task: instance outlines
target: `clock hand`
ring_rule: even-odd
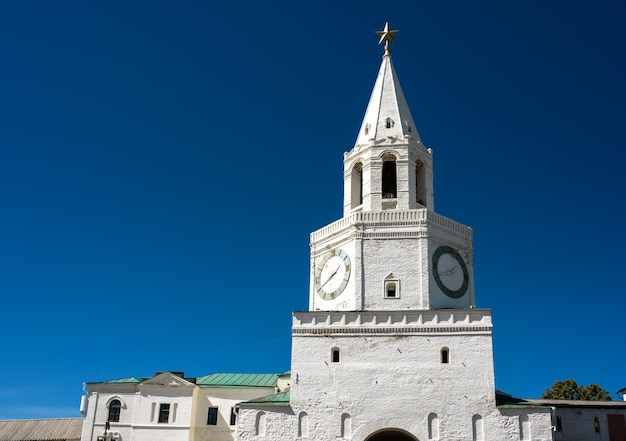
[[[456,271],[458,267],[459,266],[455,266],[445,271],[438,274],[441,276],[446,276],[453,275]]]
[[[323,288],[330,280],[334,278],[334,277],[340,269],[341,265],[340,264],[328,278],[320,287],[321,288]]]

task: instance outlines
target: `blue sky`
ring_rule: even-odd
[[[626,234],[623,229],[626,94],[624,57],[626,5],[619,1],[403,1],[388,3],[365,1],[266,2],[48,1],[0,3],[0,293],[2,297],[0,376],[0,419],[77,416],[83,382],[152,375],[156,370],[178,370],[195,377],[213,372],[282,372],[289,369],[291,312],[308,308],[308,233],[339,218],[342,212],[342,154],[353,146],[382,56],[375,32],[387,22],[400,32],[392,49],[394,64],[423,142],[434,150],[436,211],[474,228],[476,306],[493,308],[496,388],[521,397],[537,397],[556,380],[572,378],[584,385],[594,381],[612,392],[626,386],[624,340]]]

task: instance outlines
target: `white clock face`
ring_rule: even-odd
[[[351,268],[349,256],[344,250],[337,251],[332,251],[324,255],[320,260],[315,272],[315,288],[319,296],[325,300],[332,300],[340,296],[347,285],[350,276]]]
[[[320,277],[320,289],[321,289],[328,293],[336,291],[340,287],[346,272],[346,270],[343,259],[338,256],[332,256],[325,264],[322,269]]]

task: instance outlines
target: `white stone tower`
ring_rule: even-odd
[[[375,310],[421,310],[447,308],[468,308],[474,305],[472,229],[434,213],[433,170],[432,151],[422,144],[392,64],[388,45],[395,31],[381,31],[381,41],[386,43],[383,59],[354,148],[344,155],[344,207],[341,219],[311,234],[311,259],[310,310],[337,310],[352,311]]]
[[[385,53],[355,145],[344,157],[344,217],[311,234],[309,311],[293,313],[291,382],[290,399],[273,398],[242,406],[238,440],[260,441],[263,436],[276,440],[424,441],[429,440],[551,440],[550,409],[522,410],[497,406],[493,364],[491,310],[474,308],[472,229],[435,213],[434,204],[432,151],[422,144],[392,64],[389,46],[395,32],[387,26],[379,34],[385,45]]]

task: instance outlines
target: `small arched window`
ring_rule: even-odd
[[[109,404],[108,422],[119,422],[120,418],[121,408],[121,401],[117,399],[113,399]]]
[[[599,419],[598,417],[594,417],[594,427],[595,433],[600,433],[600,426]]]
[[[389,273],[384,280],[384,298],[393,299],[398,299],[400,296],[400,283],[399,279],[393,273]]]
[[[340,352],[338,348],[333,348],[331,352],[331,361],[334,363],[338,363],[340,360]]]
[[[390,118],[386,118],[385,123],[385,127],[388,128],[388,129],[393,127],[394,125],[394,123],[392,119]]]
[[[448,364],[449,362],[449,349],[447,348],[442,348],[441,351],[441,363],[444,364]]]

